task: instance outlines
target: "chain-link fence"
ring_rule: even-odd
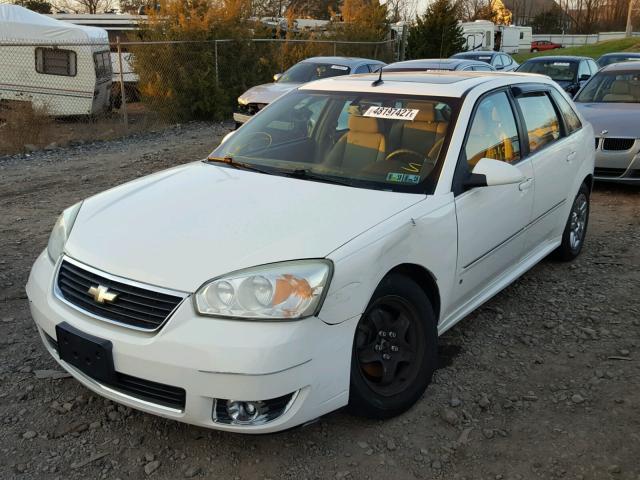
[[[282,72],[302,59],[314,56],[354,56],[391,62],[400,56],[400,42],[394,40],[378,42],[355,42],[324,40],[225,39],[207,41],[118,42],[110,44],[26,43],[0,43],[0,155],[65,144],[111,138],[192,120],[231,120],[238,96],[252,86],[272,81],[273,74]]]

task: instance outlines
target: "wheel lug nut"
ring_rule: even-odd
[[[393,331],[389,331],[388,335],[389,335],[390,338],[394,338],[396,337],[396,333]]]
[[[382,331],[379,331],[378,335],[381,337],[385,337],[387,336],[387,332],[380,330]]]
[[[391,345],[391,351],[396,352],[400,351],[399,350],[398,346],[393,345],[392,347]]]
[[[382,356],[384,360],[389,360],[391,359],[391,355],[387,353],[384,353],[386,354],[382,354],[384,355]]]
[[[381,345],[377,344],[374,346],[374,350],[377,351],[381,351],[382,349]]]

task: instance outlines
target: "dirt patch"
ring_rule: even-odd
[[[594,194],[588,237],[583,254],[572,265],[544,261],[441,338],[441,366],[423,399],[406,414],[385,422],[365,421],[338,411],[309,426],[274,435],[249,437],[195,428],[128,409],[94,395],[71,378],[53,378],[39,370],[60,370],[40,343],[28,311],[24,287],[32,261],[43,248],[58,212],[79,200],[117,184],[157,170],[203,157],[227,130],[223,126],[196,124],[145,137],[0,160],[0,422],[0,478],[51,479],[121,478],[300,479],[306,478],[463,479],[639,479],[640,401],[640,189],[598,185]]]

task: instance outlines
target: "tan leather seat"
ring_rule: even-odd
[[[630,93],[629,82],[622,80],[615,80],[612,84],[610,91],[611,92],[603,97],[603,101],[608,102],[634,102],[634,97]]]
[[[346,170],[357,171],[361,170],[380,160],[384,160],[386,153],[386,143],[384,135],[381,133],[378,119],[374,118],[364,117],[350,113],[348,124],[349,131],[336,143],[327,156],[326,164],[330,166],[339,166]]]
[[[393,142],[393,149],[408,149],[427,156],[430,156],[435,146],[442,144],[441,140],[446,132],[448,124],[445,122],[437,122],[435,110],[433,103],[407,103],[406,108],[420,110],[413,121],[401,121],[395,122],[391,130],[390,135]]]

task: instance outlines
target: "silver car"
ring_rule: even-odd
[[[593,126],[595,134],[596,158],[594,175],[596,179],[640,184],[640,61],[634,62],[614,63],[603,68],[584,86],[574,99],[577,107],[582,114]]]
[[[305,83],[323,78],[344,75],[376,72],[386,64],[377,60],[353,57],[321,56],[306,59],[296,64],[284,72],[275,74],[273,83],[260,85],[250,88],[238,98],[238,105],[233,117],[237,127],[244,123],[260,110],[283,94],[288,92]]]

